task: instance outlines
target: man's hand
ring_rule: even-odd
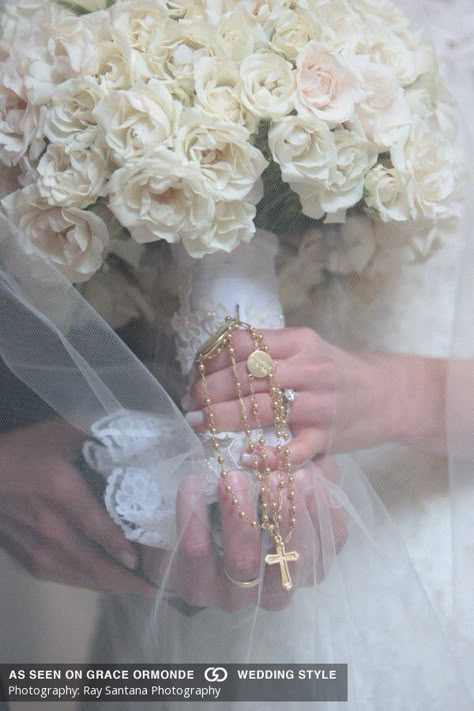
[[[97,500],[73,463],[77,460],[84,434],[60,420],[50,420],[33,426],[19,429],[0,436],[0,545],[26,569],[37,578],[114,594],[136,593],[149,596],[156,594],[156,589],[133,572],[138,563],[134,548]]]

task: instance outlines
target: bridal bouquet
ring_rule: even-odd
[[[14,172],[15,184],[0,204],[8,218],[21,229],[24,251],[43,253],[73,282],[84,282],[100,268],[110,249],[112,228],[140,244],[163,240],[182,243],[192,258],[232,249],[251,240],[258,226],[286,237],[320,230],[321,223],[351,224],[353,216],[364,214],[374,224],[419,222],[431,226],[453,213],[455,163],[450,101],[441,84],[432,47],[390,0],[76,0],[6,0],[2,23],[0,86],[0,162]]]

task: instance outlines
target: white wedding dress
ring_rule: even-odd
[[[461,247],[454,233],[448,237],[444,247],[428,263],[408,266],[388,279],[369,281],[346,279],[335,279],[305,298],[302,305],[287,314],[287,323],[311,325],[326,339],[347,349],[389,350],[436,356],[448,355]],[[400,447],[388,446],[357,454],[356,458],[385,505],[407,548],[420,581],[443,627],[449,632],[452,607],[450,583],[449,516],[447,492],[447,464],[444,457],[417,453]],[[152,605],[126,600],[104,600],[101,623],[94,651],[93,660],[131,662],[158,661],[147,655],[142,633],[150,622]],[[472,40],[474,17],[468,0],[426,0],[426,11],[445,71],[451,77],[454,88],[462,73],[457,71],[460,64],[474,67]],[[205,639],[208,612],[201,612],[195,628],[195,636],[187,640],[188,659],[196,658]],[[401,688],[399,698],[386,703],[386,709],[392,711],[409,708],[413,711],[425,711],[427,696],[405,699]],[[137,711],[140,707],[137,701],[93,705],[95,710]],[[386,663],[415,669],[421,651],[414,649],[412,658],[392,658]],[[451,707],[448,696],[434,700],[430,708],[439,710]],[[289,661],[289,650],[282,648],[282,661]],[[170,630],[177,611],[170,609]],[[360,707],[372,711],[379,710],[363,703]],[[429,657],[429,650],[422,647],[422,653]],[[215,311],[219,314],[221,306],[216,302]],[[159,709],[167,709],[167,704],[158,704]],[[210,624],[216,624],[216,617],[212,617]],[[161,661],[167,660],[164,649]],[[387,619],[387,635],[391,627]],[[254,704],[252,708],[265,707]]]

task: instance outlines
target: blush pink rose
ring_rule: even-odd
[[[299,114],[308,119],[315,117],[334,125],[350,120],[353,116],[355,107],[365,96],[361,78],[347,64],[339,53],[328,49],[316,41],[310,41],[297,56],[296,89],[295,106]]]

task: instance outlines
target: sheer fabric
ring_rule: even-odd
[[[165,250],[150,250],[135,267],[141,299],[131,299],[138,314],[131,319],[139,332],[128,340],[139,351],[140,359],[52,265],[21,251],[22,234],[0,216],[0,355],[14,376],[29,388],[21,410],[35,412],[37,420],[56,414],[84,432],[84,440],[96,439],[104,422],[113,424],[115,441],[122,450],[111,457],[114,471],[128,467],[150,474],[147,481],[158,485],[172,516],[157,549],[146,549],[147,571],[160,586],[156,600],[146,601],[133,597],[104,597],[101,622],[93,660],[105,662],[348,662],[350,699],[339,708],[363,711],[414,709],[472,709],[472,698],[460,668],[473,662],[474,623],[469,602],[470,582],[466,575],[472,555],[472,519],[462,492],[471,485],[470,451],[457,454],[472,430],[468,404],[462,411],[467,417],[458,418],[458,391],[466,391],[465,372],[453,369],[448,415],[452,428],[453,529],[455,533],[457,618],[464,642],[457,658],[432,608],[393,522],[360,467],[350,456],[337,457],[337,476],[329,478],[316,462],[307,465],[312,496],[300,502],[299,517],[305,537],[295,541],[305,560],[305,570],[294,569],[295,591],[283,596],[277,575],[259,586],[256,601],[232,613],[214,604],[195,608],[179,597],[180,578],[187,574],[179,568],[179,547],[194,512],[178,528],[172,514],[179,486],[191,475],[198,477],[205,497],[208,467],[205,445],[190,429],[174,401],[184,392],[185,380],[170,363],[173,337],[169,317],[176,313],[177,293],[166,282],[162,263],[170,258]],[[226,283],[226,309],[242,300],[242,282]],[[347,321],[352,306],[347,302],[336,313],[329,302],[325,321]],[[466,287],[460,293],[460,319],[467,308],[471,250],[466,251]],[[17,395],[12,392],[9,427],[23,426]],[[203,260],[200,270],[208,270],[206,278],[211,283],[223,265],[217,260]],[[94,704],[95,708],[139,711],[141,704],[135,699],[129,704]],[[89,447],[89,465],[105,460],[103,451]],[[469,242],[472,221],[467,217],[457,231]],[[250,266],[263,272],[271,261],[266,254]],[[153,423],[153,431],[133,429],[142,417]],[[469,318],[460,321],[458,342],[468,334]],[[343,520],[348,539],[342,541],[337,522]],[[245,709],[245,703],[220,704],[224,708]],[[157,539],[147,538],[145,542],[156,547]],[[214,557],[221,566],[218,544]],[[166,556],[157,557],[156,550],[165,550]],[[143,334],[149,334],[149,343],[143,344]],[[296,701],[289,709],[303,707]]]

